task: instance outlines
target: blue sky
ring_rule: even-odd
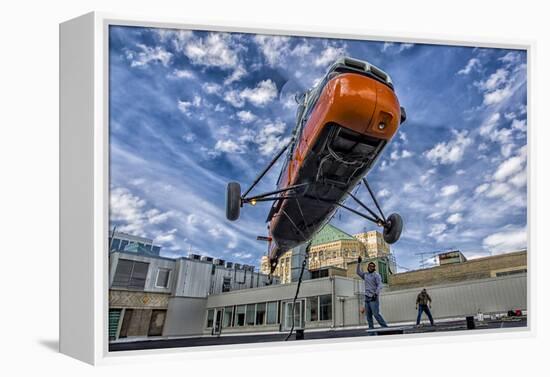
[[[110,145],[111,225],[122,231],[152,238],[161,245],[164,256],[185,256],[190,251],[257,266],[267,247],[255,238],[266,233],[265,220],[269,207],[267,203],[244,208],[238,222],[225,221],[225,189],[227,182],[235,180],[246,188],[279,148],[285,144],[294,125],[296,105],[293,98],[316,83],[339,56],[350,56],[371,62],[391,74],[400,103],[407,109],[408,118],[368,177],[386,214],[399,211],[405,223],[401,240],[391,247],[400,266],[418,269],[419,253],[459,248],[470,258],[512,251],[527,246],[526,52],[513,50],[243,34],[128,27],[110,27]],[[332,223],[350,234],[375,229],[374,225],[348,213],[338,212]],[[278,165],[258,187],[258,192],[273,189],[278,172]],[[370,204],[366,190],[359,189],[359,197]]]

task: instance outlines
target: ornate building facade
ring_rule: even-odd
[[[309,256],[307,268],[312,272],[331,267],[347,269],[348,263],[356,261],[359,256],[363,258],[368,259],[387,257],[393,260],[389,246],[384,240],[381,233],[377,231],[370,231],[357,234],[351,235],[341,230],[330,224],[326,224],[313,238],[309,247]],[[281,279],[281,283],[285,284],[291,282],[292,259],[292,250],[289,250],[280,257],[279,263],[273,274]],[[261,263],[261,272],[267,274],[271,271],[267,256],[263,256]]]

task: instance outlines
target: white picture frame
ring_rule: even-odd
[[[132,355],[137,357],[166,355],[180,359],[185,356],[205,357],[204,351],[229,354],[246,348],[261,353],[275,349],[280,353],[291,352],[293,348],[310,344],[359,343],[366,347],[371,346],[361,339],[309,341],[299,344],[284,344],[276,343],[244,345],[208,347],[147,351],[126,351],[113,353],[108,351],[108,234],[109,230],[108,207],[109,192],[108,85],[108,29],[110,25],[119,25],[234,32],[244,32],[283,35],[324,37],[485,47],[521,49],[527,51],[528,77],[532,80],[533,41],[472,39],[468,38],[440,40],[414,34],[370,35],[361,30],[321,30],[317,28],[289,27],[285,26],[225,23],[209,24],[186,20],[135,17],[123,15],[93,12],[60,24],[60,352],[91,364],[102,364],[130,360]],[[508,336],[525,336],[533,333],[534,310],[531,300],[531,285],[533,281],[532,256],[535,251],[530,246],[531,231],[528,231],[528,288],[527,299],[530,316],[527,329],[516,331],[507,330]],[[457,335],[433,334],[422,339],[405,337],[403,341],[426,342],[441,341]],[[531,185],[528,184],[528,221],[531,225],[530,197]],[[528,118],[528,145],[531,149],[531,122]],[[528,84],[528,112],[531,113],[530,88]],[[528,164],[528,182],[531,183],[532,169]],[[392,342],[387,340],[376,340],[378,344]],[[487,337],[499,337],[498,333],[490,333]]]

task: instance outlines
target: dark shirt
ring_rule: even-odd
[[[416,300],[416,304],[423,305],[427,305],[429,301],[430,305],[431,303],[431,298],[427,292],[422,292],[420,293],[419,293]]]

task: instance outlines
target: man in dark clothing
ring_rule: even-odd
[[[388,327],[385,321],[379,311],[379,296],[382,286],[381,276],[375,271],[376,267],[375,263],[371,262],[367,265],[367,273],[362,271],[360,265],[362,258],[359,256],[357,265],[356,272],[364,281],[365,285],[365,301],[366,317],[369,329],[374,329],[373,316],[374,316],[381,327]]]
[[[416,323],[417,326],[419,326],[421,318],[423,312],[425,312],[432,326],[434,326],[434,322],[430,311],[432,299],[427,292],[425,288],[418,294],[416,301],[416,308],[418,312]]]

